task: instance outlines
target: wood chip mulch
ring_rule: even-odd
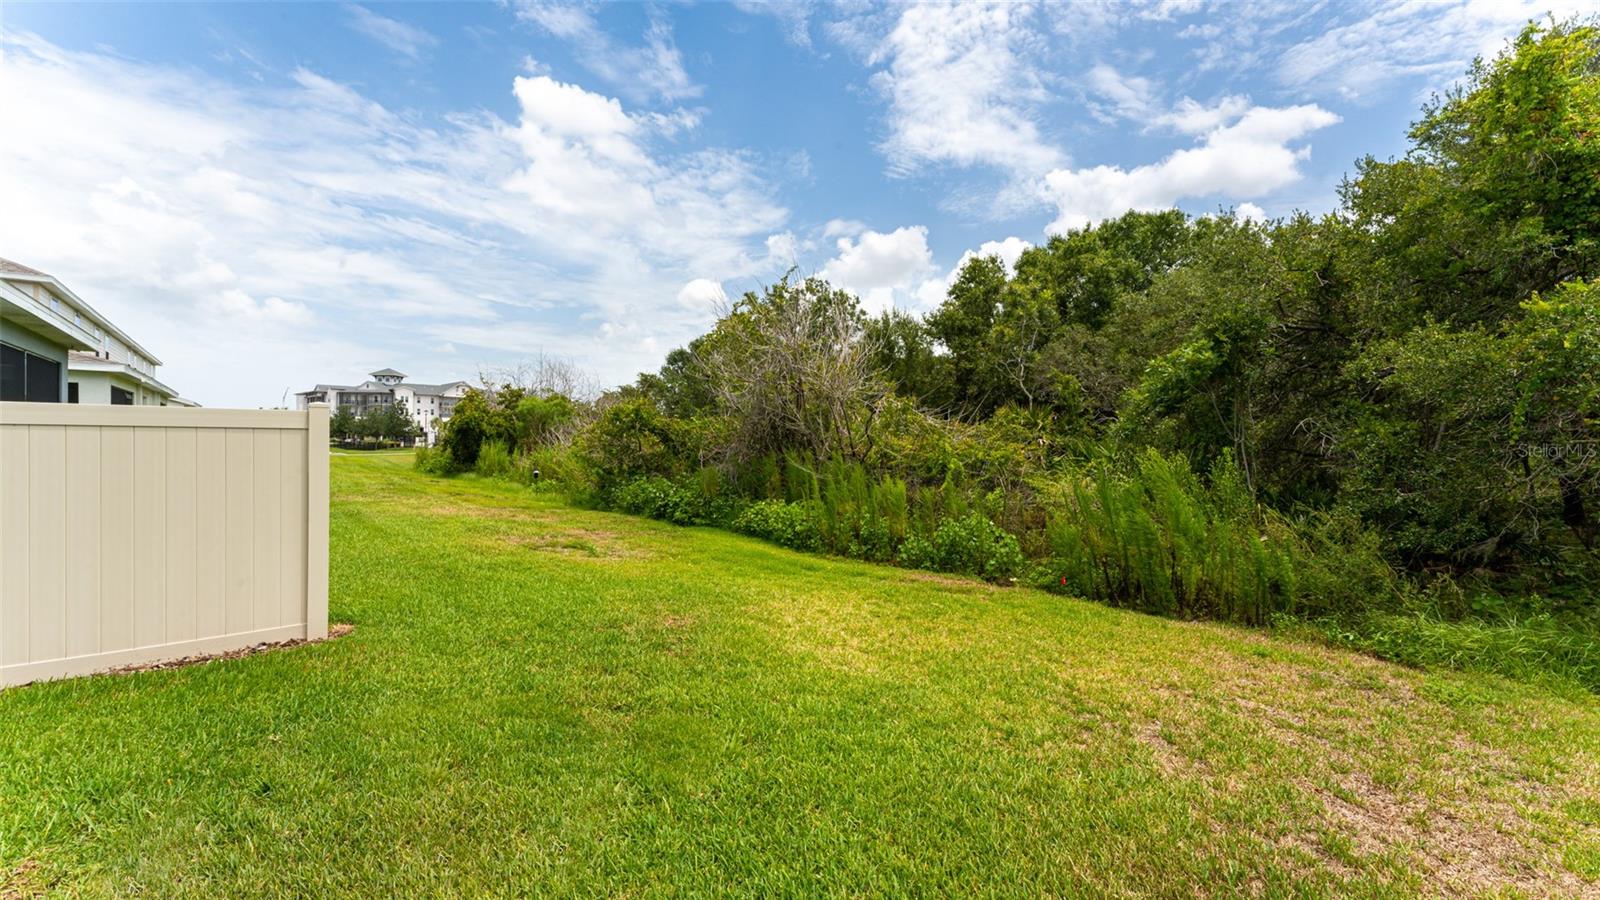
[[[276,642],[265,642],[220,653],[196,655],[148,663],[131,665],[110,669],[103,673],[117,675],[148,671],[171,669],[195,665],[221,659],[235,659],[270,651],[289,648],[310,643],[317,643],[342,637],[352,632],[355,625],[348,623],[337,623],[330,625],[327,637],[316,640],[295,639]]]

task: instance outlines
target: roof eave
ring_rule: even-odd
[[[130,348],[140,353],[147,358],[155,365],[163,365],[162,361],[115,325],[58,279],[50,275],[33,275],[17,273],[0,273],[0,279],[45,284],[58,291],[80,308],[85,317],[117,338]]]

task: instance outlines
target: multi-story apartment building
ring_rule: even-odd
[[[161,361],[108,320],[55,277],[5,259],[0,259],[0,400],[123,405],[193,405],[155,377]]]
[[[371,380],[358,385],[319,384],[311,390],[296,394],[297,408],[304,409],[310,403],[326,403],[333,409],[346,409],[358,416],[375,407],[398,403],[422,432],[422,440],[429,445],[436,443],[440,424],[449,418],[458,400],[465,395],[470,386],[466,381],[435,384],[405,383],[405,373],[387,368],[370,373]]]

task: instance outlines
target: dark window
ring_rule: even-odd
[[[21,350],[10,345],[0,344],[0,401],[20,401],[25,399],[25,362],[26,354]]]
[[[61,402],[60,384],[61,362],[30,353],[9,345],[0,345],[0,401]]]
[[[133,392],[113,386],[110,388],[111,394],[111,405],[133,405],[134,401],[134,396]]]
[[[33,402],[61,402],[61,362],[30,354],[26,355],[26,400]]]
[[[79,403],[79,384],[76,382],[68,382],[68,403],[73,404]]]

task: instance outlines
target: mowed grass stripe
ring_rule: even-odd
[[[1147,617],[1034,592],[791,553],[740,536],[576,509],[501,482],[420,477],[404,456],[347,454],[334,457],[332,616],[357,628],[337,641],[182,669],[37,685],[0,693],[0,878],[17,891],[262,896],[316,893],[547,894],[1187,894],[1469,891],[1587,892],[1600,874],[1600,716],[1592,700],[1473,674],[1416,672],[1260,632]]]

